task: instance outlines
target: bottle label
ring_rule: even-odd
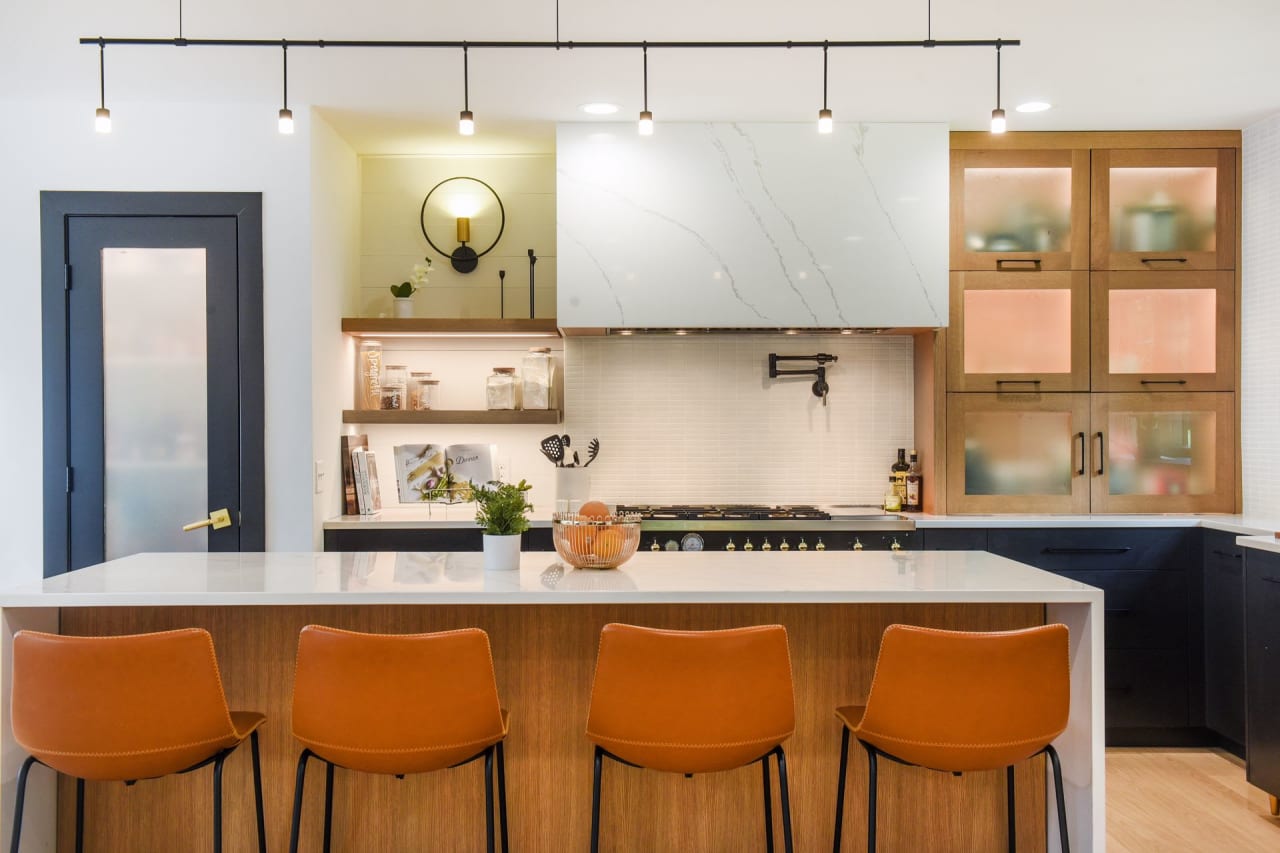
[[[909,480],[906,485],[906,504],[909,506],[918,506],[920,502],[919,486],[919,482]]]

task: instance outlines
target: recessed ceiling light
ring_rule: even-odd
[[[619,108],[616,104],[601,102],[594,102],[580,105],[579,109],[586,113],[594,115],[609,115],[617,112]]]
[[[1038,101],[1030,101],[1018,105],[1015,109],[1020,113],[1034,113],[1048,110],[1052,107],[1048,102]]]

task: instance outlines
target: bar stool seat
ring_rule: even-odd
[[[788,853],[792,850],[789,797],[783,742],[795,731],[793,686],[786,632],[780,624],[715,631],[675,631],[610,623],[602,631],[586,732],[595,749],[591,849],[598,850],[602,759],[606,757],[632,766],[688,775],[737,769],[758,762],[763,768],[766,849],[774,850],[769,758],[777,759],[785,845]]]
[[[15,740],[30,754],[19,774],[11,851],[19,850],[26,782],[31,765],[38,762],[76,780],[76,851],[83,849],[83,805],[85,780],[133,782],[191,771],[212,763],[214,769],[213,850],[221,851],[222,766],[226,758],[246,739],[251,740],[259,851],[266,851],[258,731],[267,718],[262,713],[228,710],[212,641],[207,631],[193,628],[147,634],[109,637],[80,637],[21,631],[15,635],[13,649],[13,728]]]
[[[298,849],[305,773],[308,761],[314,757],[326,764],[324,851],[331,849],[334,768],[368,773],[401,776],[451,768],[483,758],[485,763],[486,843],[490,853],[495,849],[493,788],[496,757],[502,850],[508,847],[503,741],[509,732],[509,713],[500,707],[488,635],[478,628],[410,635],[368,634],[309,624],[300,633],[295,676],[292,719],[294,736],[304,747],[298,760],[290,844],[291,852]]]

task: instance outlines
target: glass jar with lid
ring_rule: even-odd
[[[359,409],[378,409],[380,405],[380,388],[383,363],[383,354],[381,342],[377,340],[364,339],[360,341],[356,370],[356,383],[354,399],[354,408]]]
[[[487,410],[513,410],[518,408],[516,391],[517,387],[514,367],[495,367],[486,382],[486,394]]]
[[[551,408],[554,363],[550,347],[531,347],[522,360],[521,373],[521,382],[523,394],[522,407],[527,410],[545,410]]]
[[[408,373],[405,365],[386,365],[382,374],[380,401],[380,408],[384,410],[405,410],[408,384]]]
[[[420,381],[430,379],[432,375],[430,371],[411,371],[408,378],[406,408],[410,410],[419,410],[420,386]]]
[[[436,398],[439,381],[429,378],[431,374],[427,374],[425,378],[420,377],[412,381],[409,397],[409,405],[412,410],[419,411],[431,410],[436,404]]]

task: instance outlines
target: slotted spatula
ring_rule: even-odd
[[[544,438],[540,443],[540,448],[544,455],[554,464],[558,466],[562,466],[564,457],[564,447],[560,435],[556,434]]]

